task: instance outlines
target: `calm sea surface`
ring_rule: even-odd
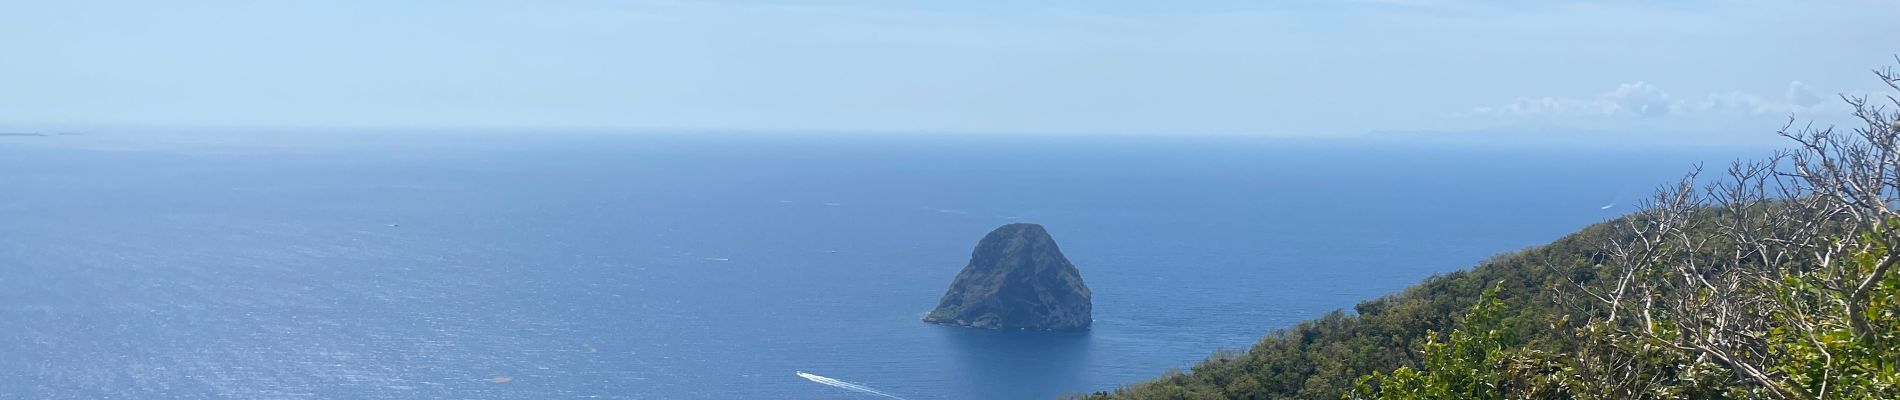
[[[1643,194],[1702,160],[1715,164],[1761,152],[1713,149],[1466,148],[1370,140],[1151,139],[1082,137],[796,135],[348,135],[318,138],[233,135],[219,139],[102,134],[0,138],[0,398],[634,398],[667,399],[797,398],[1014,399],[1103,390],[1187,366],[1218,349],[1245,348],[1267,332],[1397,290],[1435,273],[1464,269],[1493,254],[1535,245],[1625,211]],[[1045,224],[1094,292],[1095,329],[1082,333],[976,331],[921,323],[984,232],[1017,220]]]

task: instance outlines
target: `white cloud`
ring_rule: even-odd
[[[1670,94],[1654,85],[1639,81],[1633,84],[1622,84],[1614,91],[1601,97],[1599,101],[1609,102],[1613,106],[1611,114],[1624,113],[1648,117],[1661,116],[1676,112],[1679,102],[1672,99]]]
[[[1686,105],[1689,111],[1708,113],[1777,114],[1775,115],[1820,113],[1846,110],[1846,106],[1831,95],[1827,95],[1800,81],[1790,82],[1780,98],[1772,98],[1741,92],[1734,92],[1711,94],[1702,100]]]
[[[1622,115],[1645,116],[1662,116],[1674,112],[1682,102],[1673,99],[1670,94],[1654,85],[1641,81],[1621,85],[1613,91],[1588,99],[1551,97],[1521,98],[1511,103],[1496,106],[1478,107],[1469,114],[1504,116],[1615,116]]]
[[[1833,97],[1799,81],[1790,82],[1781,96],[1771,97],[1737,91],[1709,94],[1698,97],[1681,97],[1673,95],[1654,84],[1640,81],[1620,85],[1612,91],[1590,98],[1570,98],[1554,97],[1520,98],[1513,102],[1500,105],[1477,107],[1470,112],[1457,114],[1463,116],[1517,117],[1595,117],[1654,118],[1672,116],[1768,115],[1809,114],[1836,111],[1842,107]]]
[[[1829,97],[1822,94],[1811,87],[1799,81],[1794,81],[1789,84],[1784,96],[1795,105],[1800,106],[1816,106],[1830,99]]]

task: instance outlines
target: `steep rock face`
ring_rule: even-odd
[[[1075,266],[1068,261],[1044,228],[1037,224],[1015,223],[1002,226],[989,233],[978,243],[969,262],[956,277],[936,308],[923,319],[927,322],[990,329],[1066,330],[1088,328],[1092,321],[1091,294]]]

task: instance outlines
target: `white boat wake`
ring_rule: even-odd
[[[865,386],[836,379],[822,376],[802,371],[796,371],[796,374],[800,377],[816,383],[858,392],[869,394],[900,400],[904,400],[903,398]]]

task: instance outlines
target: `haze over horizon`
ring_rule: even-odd
[[[8,76],[0,102],[0,129],[49,129],[96,126],[151,126],[404,129],[632,129],[989,132],[1346,136],[1385,131],[1765,132],[1789,118],[1833,118],[1845,114],[1836,93],[1867,93],[1879,88],[1866,70],[1892,63],[1900,3],[1883,1],[1830,2],[1696,1],[1665,5],[1620,1],[1566,1],[1532,5],[1490,1],[1412,0],[1255,4],[1233,1],[1149,3],[1063,1],[1034,6],[1001,2],[892,4],[843,0],[775,3],[753,1],[497,2],[193,2],[187,5],[112,1],[7,4],[0,25],[0,76]]]

